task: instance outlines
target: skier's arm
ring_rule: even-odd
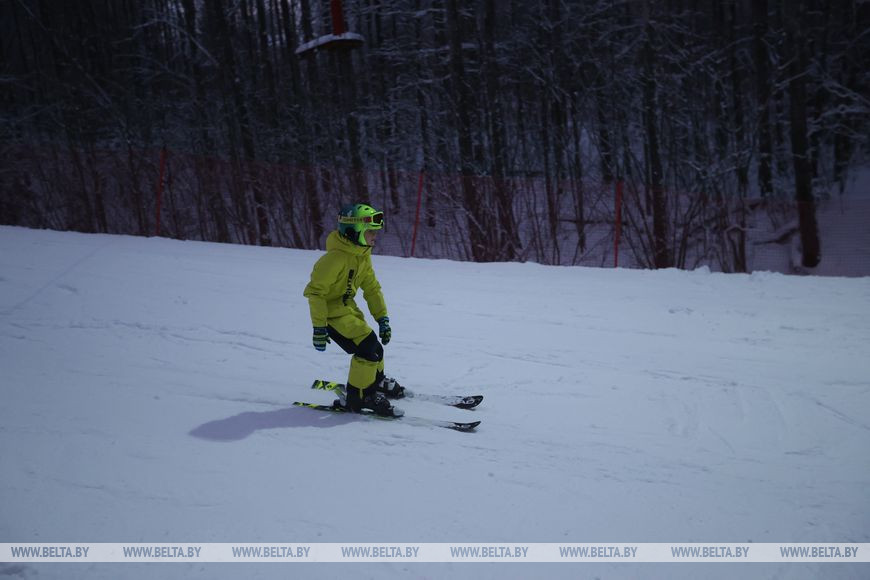
[[[375,319],[378,320],[387,316],[387,309],[384,297],[379,283],[376,277],[373,269],[369,269],[370,274],[360,281],[360,287],[361,287],[370,312]]]
[[[327,300],[333,294],[332,290],[340,276],[342,268],[342,261],[327,253],[316,262],[312,271],[311,278],[303,293],[309,302],[310,314],[313,327],[327,327],[328,311]]]

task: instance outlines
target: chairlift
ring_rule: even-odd
[[[324,35],[302,44],[295,51],[296,55],[303,56],[319,49],[344,51],[348,51],[359,47],[364,44],[364,37],[360,34],[348,31],[343,15],[343,10],[341,0],[331,0],[332,33]]]

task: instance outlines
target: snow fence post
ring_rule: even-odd
[[[343,15],[341,0],[331,0],[330,6],[332,23],[333,30],[333,34],[337,35],[341,35],[347,32],[346,26]]]

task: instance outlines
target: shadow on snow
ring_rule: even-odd
[[[292,407],[274,411],[260,412],[245,412],[223,419],[216,420],[205,423],[188,432],[191,436],[212,441],[220,441],[224,442],[241,440],[260,430],[281,428],[310,427],[317,427],[326,428],[340,426],[358,420],[359,417],[349,414],[339,414],[314,412],[300,407]]]

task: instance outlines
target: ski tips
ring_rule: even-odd
[[[458,408],[467,409],[471,409],[477,407],[481,403],[483,399],[483,395],[475,395],[471,396],[465,397],[459,402],[453,405]]]
[[[478,425],[480,425],[481,421],[476,421],[472,422],[467,422],[463,423],[455,422],[448,428],[458,431],[463,432],[467,432],[474,431]]]

